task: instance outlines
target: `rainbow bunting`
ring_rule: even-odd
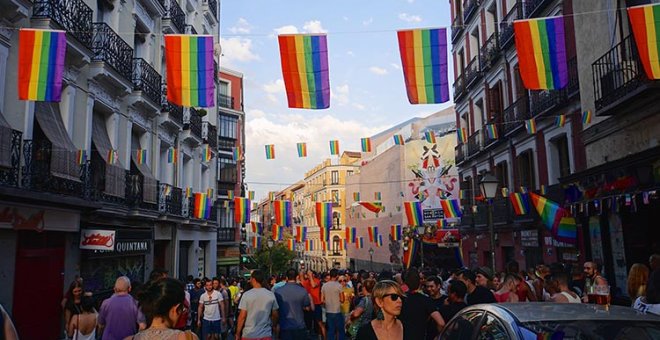
[[[364,239],[363,237],[359,237],[358,239],[357,237],[355,244],[357,249],[362,249],[364,246]]]
[[[400,52],[408,99],[411,104],[430,104],[447,102],[449,99],[447,51],[447,40],[445,28],[402,30],[397,32]]]
[[[213,37],[206,35],[164,35],[167,82],[167,100],[176,105],[188,107],[213,107],[215,86],[214,77]]]
[[[118,161],[118,154],[116,150],[111,149],[108,151],[107,160],[107,164],[108,164],[112,165],[117,163]]]
[[[446,220],[442,219],[438,219],[440,220],[437,220],[436,225],[438,228],[443,229],[447,228],[447,224]]]
[[[376,235],[378,236],[377,239],[377,247],[382,247],[383,245],[383,239],[382,235]]]
[[[535,19],[519,20],[514,21],[515,43],[519,61],[520,74],[525,88],[535,90],[558,90],[568,85],[568,75],[564,28],[564,20],[562,16]]]
[[[176,164],[178,160],[178,153],[176,148],[170,147],[167,152],[167,162],[170,164]]]
[[[172,186],[165,184],[163,188],[163,192],[164,196],[169,197],[171,194],[172,190]]]
[[[467,143],[468,138],[467,133],[467,129],[465,128],[458,128],[457,131],[458,142],[459,144],[463,144]]]
[[[248,196],[249,200],[252,200],[250,201],[254,200],[255,196],[255,191],[248,191]]]
[[[65,31],[34,29],[19,29],[18,81],[18,95],[20,100],[59,102],[61,98],[63,76],[67,43]]]
[[[225,201],[221,202],[223,203],[223,208],[228,209],[229,207],[229,201]]]
[[[441,200],[441,205],[444,212],[444,217],[447,218],[458,218],[462,217],[462,213],[459,200],[455,199],[448,199],[446,200]]]
[[[360,200],[360,194],[359,192],[355,192],[354,191],[353,196],[354,201],[359,202]]]
[[[293,34],[291,35],[278,35],[282,70],[289,108],[320,109],[327,109],[330,105],[330,93],[328,59],[327,38],[325,34]]]
[[[530,119],[525,121],[525,126],[528,134],[534,134],[537,132],[536,123],[534,118]]]
[[[140,164],[146,164],[147,160],[147,150],[139,149],[136,152],[137,163]]]
[[[227,190],[227,197],[229,200],[233,200],[234,198],[234,190]]]
[[[402,236],[402,226],[399,224],[394,224],[396,225],[391,225],[390,230],[390,235],[392,240],[395,241],[401,241],[403,237]]]
[[[301,226],[297,226],[296,229],[296,241],[298,242],[302,242],[306,240],[307,238],[307,227]]]
[[[237,223],[250,223],[250,199],[245,198],[241,197],[235,197],[234,200],[234,221]]]
[[[359,204],[364,207],[368,210],[375,213],[378,213],[384,210],[384,208],[381,201],[372,202],[360,201]]]
[[[518,193],[511,193],[509,197],[513,208],[516,215],[527,215],[530,211],[530,206],[528,194]]]
[[[556,203],[542,196],[532,193],[530,193],[531,200],[543,223],[556,239],[560,241],[574,244],[576,242],[577,234],[577,228],[575,219],[571,217],[569,212],[561,207]]]
[[[210,216],[210,212],[209,199],[205,193],[194,193],[194,205],[193,214],[194,218],[201,219],[208,219]]]
[[[374,243],[372,242],[376,242],[378,235],[378,227],[376,226],[369,226],[368,228],[368,232],[369,242]]]
[[[423,222],[423,215],[420,201],[405,201],[404,204],[404,208],[409,226],[421,226]]]
[[[271,236],[274,241],[282,241],[283,227],[273,223],[271,231]]]
[[[292,239],[288,239],[287,242],[287,247],[290,251],[294,251],[295,247],[296,241]]]
[[[582,123],[583,125],[587,125],[591,123],[592,119],[592,112],[589,110],[582,112]]]
[[[211,159],[212,158],[212,154],[210,146],[207,144],[205,144],[203,149],[202,152],[202,161],[205,162],[209,162]]]
[[[381,192],[375,192],[374,195],[374,199],[377,201],[382,201],[382,196]]]
[[[499,135],[497,127],[495,124],[488,124],[486,127],[488,138],[493,139],[498,139],[499,137]]]
[[[240,147],[233,147],[233,160],[236,161],[240,161],[241,159],[241,151]]]
[[[646,74],[649,79],[655,80],[660,79],[660,4],[655,4],[636,6],[628,8],[628,12],[639,56],[644,68]]]
[[[269,160],[275,159],[275,145],[273,144],[269,144],[271,145],[265,145],[265,147],[266,159]]]
[[[81,150],[83,149],[79,150],[78,150],[76,154],[76,158],[78,162],[79,165],[81,165],[85,163],[87,158],[85,150]]]
[[[564,115],[560,115],[556,117],[555,125],[558,127],[564,127],[566,122],[566,116]]]
[[[393,136],[393,138],[395,145],[404,145],[405,143],[402,135],[398,134],[397,134]]]
[[[433,144],[437,144],[436,137],[433,131],[428,131],[426,132],[425,133],[425,137],[424,137],[427,142]]]
[[[339,155],[339,141],[337,140],[333,140],[329,141],[330,150],[330,154],[333,155]]]
[[[307,150],[306,143],[302,142],[298,143],[297,142],[297,147],[298,157],[300,158],[307,157]]]
[[[361,148],[362,152],[371,152],[372,150],[371,138],[361,138]]]
[[[273,206],[275,213],[275,223],[281,226],[287,226],[287,227],[291,225],[291,201],[285,200],[277,200],[273,202]]]
[[[255,235],[252,240],[252,247],[256,249],[262,248],[261,247],[261,239],[260,237]]]

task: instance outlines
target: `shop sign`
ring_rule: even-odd
[[[423,209],[423,220],[427,222],[439,220],[444,218],[444,211],[441,209]]]
[[[109,230],[88,230],[81,230],[80,249],[91,250],[96,250],[113,251],[115,248],[115,231]]]
[[[538,231],[536,230],[523,230],[519,233],[521,233],[521,245],[525,247],[537,247],[539,246],[538,237]]]
[[[432,236],[425,235],[423,239],[424,243],[436,243],[438,247],[459,247],[460,245],[461,236],[458,229],[441,229],[437,231]]]
[[[149,251],[149,240],[118,240],[116,243],[116,247],[115,251],[118,253],[144,253]]]

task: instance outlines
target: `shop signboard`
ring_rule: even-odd
[[[82,229],[80,233],[80,249],[91,250],[115,251],[115,230],[86,229]]]

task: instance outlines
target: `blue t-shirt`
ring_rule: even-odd
[[[308,293],[301,285],[294,283],[286,283],[285,285],[275,290],[275,294],[279,307],[279,322],[281,330],[296,330],[305,329],[304,311],[303,308],[311,305]]]

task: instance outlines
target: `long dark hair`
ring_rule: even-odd
[[[139,304],[147,320],[147,324],[150,325],[154,317],[161,317],[170,322],[169,326],[174,327],[175,320],[169,320],[169,312],[172,307],[178,304],[183,305],[185,296],[183,283],[178,280],[171,278],[165,278],[156,281],[152,281],[147,284],[138,295]]]
[[[66,298],[65,309],[67,309],[76,314],[77,314],[81,311],[76,307],[75,303],[75,299],[73,294],[73,290],[77,288],[80,288],[82,292],[81,293],[81,302],[84,294],[84,289],[82,281],[78,279],[77,279],[73,281],[72,282],[69,287],[66,294]]]

